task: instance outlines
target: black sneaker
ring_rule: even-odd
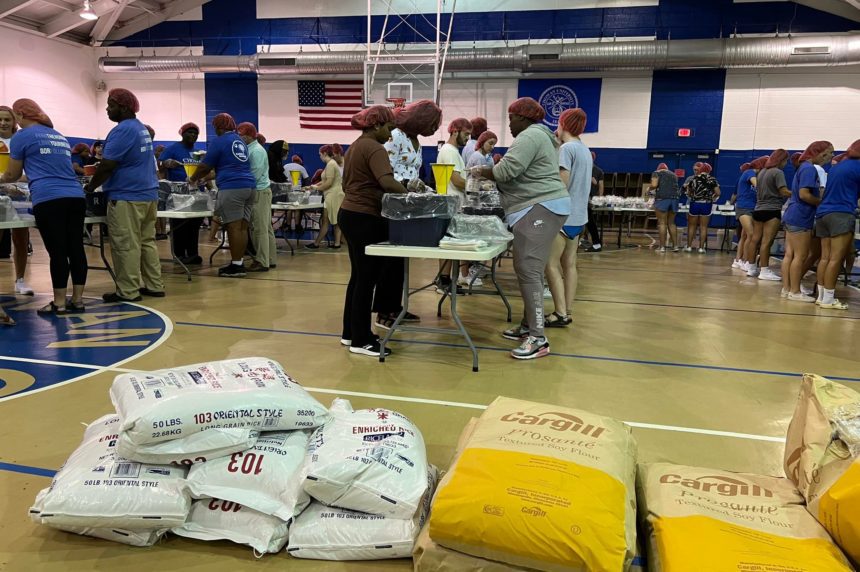
[[[139,290],[140,294],[144,296],[152,297],[157,298],[162,298],[166,296],[165,291],[157,291],[151,290],[145,287]]]
[[[204,262],[201,256],[190,256],[186,257],[179,258],[186,266],[191,265],[200,265]]]
[[[223,267],[219,268],[218,275],[222,277],[236,278],[245,277],[246,275],[246,268],[242,265],[238,265],[231,263]]]
[[[586,252],[591,252],[589,253],[597,252],[601,252],[602,250],[602,245],[594,246],[596,245],[592,245],[590,246],[583,251]]]
[[[416,323],[421,321],[420,317],[412,313],[407,311],[404,316],[401,322],[405,322]]]
[[[373,357],[380,357],[381,346],[378,340],[361,347],[352,346],[349,350],[351,353]],[[386,348],[385,353],[385,357],[389,356],[392,352],[390,348]]]
[[[102,298],[104,302],[110,303],[121,302],[138,302],[142,300],[142,297],[139,295],[133,298],[125,298],[120,296],[115,292],[103,294]]]

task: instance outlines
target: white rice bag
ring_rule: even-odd
[[[291,523],[288,553],[297,558],[344,561],[355,560],[372,560],[411,557],[415,540],[429,513],[432,495],[437,479],[437,469],[430,465],[427,476],[427,490],[422,501],[421,507],[412,519],[400,519],[329,507],[315,501]]]
[[[263,432],[252,449],[202,463],[194,464],[189,471],[187,484],[195,498],[208,497],[232,501],[264,514],[276,516],[284,521],[289,521],[306,507],[310,499],[303,489],[303,477],[302,468],[311,431]]]
[[[212,428],[247,428],[266,431],[273,431],[312,428],[322,424],[327,418],[326,409],[283,371],[279,364],[266,358],[246,358],[191,365],[148,373],[123,374],[115,378],[110,391],[112,402],[123,421],[121,430],[131,445],[136,446],[181,438]]]
[[[202,540],[226,540],[251,546],[258,553],[276,553],[283,549],[287,541],[288,533],[288,523],[276,517],[261,513],[233,502],[216,499],[202,499],[194,502],[188,520],[183,525],[173,529],[172,532],[180,536]]]
[[[314,432],[309,445],[304,488],[307,493],[324,504],[356,511],[407,519],[414,517],[427,488],[427,477],[428,466],[423,438],[417,427],[401,414],[385,409],[372,409],[353,411],[349,401],[336,399],[332,406],[330,420]]]
[[[105,528],[94,528],[72,527],[63,526],[56,528],[62,531],[95,538],[102,539],[137,547],[148,547],[154,545],[167,531],[167,529],[154,530],[150,531],[133,531]]]
[[[174,527],[184,522],[190,508],[190,498],[185,488],[186,468],[166,465],[143,464],[126,460],[116,454],[115,447],[120,421],[117,415],[107,415],[90,424],[86,430],[81,444],[72,454],[55,476],[50,487],[41,491],[29,513],[36,522],[56,527],[109,528],[136,531],[149,531]]]
[[[145,445],[135,446],[125,433],[120,433],[116,448],[121,457],[141,462],[164,464],[190,465],[221,457],[253,447],[257,440],[259,432],[248,428],[229,429],[219,428],[212,428],[178,439]]]

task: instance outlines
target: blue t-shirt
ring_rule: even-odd
[[[147,129],[137,118],[122,121],[111,130],[106,139],[103,154],[104,159],[117,162],[117,167],[102,187],[109,200],[142,201],[156,201],[158,197],[158,187],[153,144]]]
[[[571,210],[565,225],[570,226],[581,226],[586,224],[588,220],[587,210],[590,194],[592,170],[593,163],[590,150],[581,140],[575,139],[563,144],[559,151],[559,162],[560,168],[568,171],[569,177],[567,188],[571,201]]]
[[[256,189],[256,180],[252,173],[249,152],[247,146],[235,132],[229,132],[215,138],[208,146],[204,163],[212,167],[216,173],[216,184],[219,190],[236,189]]]
[[[192,164],[196,163],[192,154],[193,148],[190,149],[181,142],[177,142],[168,146],[163,152],[160,158],[162,163],[170,159],[174,160],[182,164]],[[182,166],[166,170],[167,177],[168,181],[183,182],[187,180],[187,175],[185,169]]]
[[[828,175],[826,191],[823,199],[816,212],[816,218],[820,218],[827,214],[836,213],[854,213],[857,208],[860,197],[860,159],[846,158],[831,169]]]
[[[81,167],[82,169],[85,164],[84,158],[79,154],[75,154],[71,155],[71,162]]]
[[[748,169],[741,174],[737,187],[737,192],[736,207],[738,208],[751,210],[755,208],[757,200],[756,188],[752,185],[751,179],[756,177],[756,171],[753,169]]]
[[[83,190],[73,170],[71,160],[71,149],[67,140],[55,130],[42,125],[34,125],[20,130],[11,138],[10,158],[21,161],[28,178],[32,202],[34,206],[47,201],[63,198],[84,198]]]
[[[811,229],[814,225],[816,206],[802,200],[799,193],[801,188],[809,188],[815,197],[820,196],[820,182],[817,170],[811,162],[804,162],[796,171],[792,184],[792,193],[782,220],[788,225]]]

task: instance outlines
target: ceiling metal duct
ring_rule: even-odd
[[[742,68],[808,66],[837,66],[860,64],[860,34],[790,37],[705,39],[699,40],[619,41],[490,48],[451,49],[446,62],[446,72],[508,72],[514,75],[525,73],[618,70],[648,70],[698,68]],[[255,54],[250,56],[116,57],[101,57],[98,63],[103,72],[172,73],[222,73],[249,72],[258,74],[305,75],[362,74],[366,52],[328,52]]]

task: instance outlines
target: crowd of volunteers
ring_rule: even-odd
[[[443,126],[442,108],[426,99],[393,109],[386,106],[367,107],[352,118],[352,127],[361,132],[345,152],[340,144],[322,145],[318,155],[324,166],[311,176],[283,139],[268,144],[253,123],[238,123],[225,112],[214,117],[205,152],[196,148],[201,128],[191,121],[178,129],[181,140],[165,147],[153,145],[154,131],[138,119],[140,104],[132,92],[117,87],[108,94],[107,115],[116,125],[103,141],[71,146],[36,102],[25,98],[0,108],[0,152],[9,152],[9,166],[0,179],[6,194],[15,194],[14,182],[27,181],[35,222],[49,255],[54,298],[37,312],[60,315],[85,311],[83,294],[88,274],[83,232],[87,194],[102,190],[107,200],[107,228],[117,289],[102,296],[104,302],[133,302],[165,295],[156,240],[164,231],[158,220],[159,180],[217,189],[211,233],[220,226],[226,234],[231,261],[217,271],[220,277],[242,278],[249,272],[266,272],[277,266],[276,238],[272,225],[273,185],[298,179],[303,188],[323,194],[318,234],[305,248],[316,251],[333,227],[333,250],[345,241],[350,261],[350,276],[344,299],[341,343],[352,353],[376,357],[380,354],[378,330],[390,328],[402,310],[403,258],[367,256],[365,247],[388,240],[389,224],[382,214],[382,196],[387,193],[426,192],[426,169],[419,137],[431,137]],[[578,279],[576,261],[584,230],[591,234],[589,252],[603,249],[589,197],[602,193],[603,173],[581,136],[587,124],[586,112],[578,108],[563,111],[554,132],[544,125],[545,111],[535,100],[524,96],[508,106],[512,143],[504,155],[493,152],[500,139],[483,118],[455,118],[447,123],[448,138],[440,148],[435,162],[455,166],[444,192],[466,204],[469,181],[488,182],[498,191],[506,223],[513,235],[513,265],[524,306],[521,323],[500,333],[518,344],[510,353],[515,359],[541,358],[551,351],[545,329],[570,326]],[[792,158],[783,148],[744,164],[733,198],[739,231],[737,253],[732,266],[759,280],[783,281],[782,296],[792,301],[813,302],[826,309],[847,309],[834,295],[840,271],[853,264],[855,219],[860,193],[860,139],[836,158],[830,141],[816,141]],[[722,191],[709,163],[696,163],[693,174],[680,185],[678,175],[661,162],[650,179],[658,228],[657,252],[707,252],[709,220]],[[198,243],[203,216],[171,226],[173,255],[187,265],[202,264]],[[474,264],[452,269],[449,262],[440,264],[435,286],[441,294],[456,288],[479,286],[486,265]],[[16,294],[33,295],[25,279],[29,240],[28,228],[12,229]],[[770,268],[771,247],[781,227],[787,233],[781,276]],[[681,246],[675,221],[681,195],[688,197],[686,245]],[[301,235],[303,217],[298,211],[289,213],[285,224]],[[802,279],[810,269],[817,270],[814,288],[803,286]],[[796,168],[790,185],[783,171],[790,160]],[[13,320],[0,309],[0,324],[13,325]],[[552,298],[553,312],[544,312],[544,297]],[[420,322],[419,316],[406,312],[404,322]]]

